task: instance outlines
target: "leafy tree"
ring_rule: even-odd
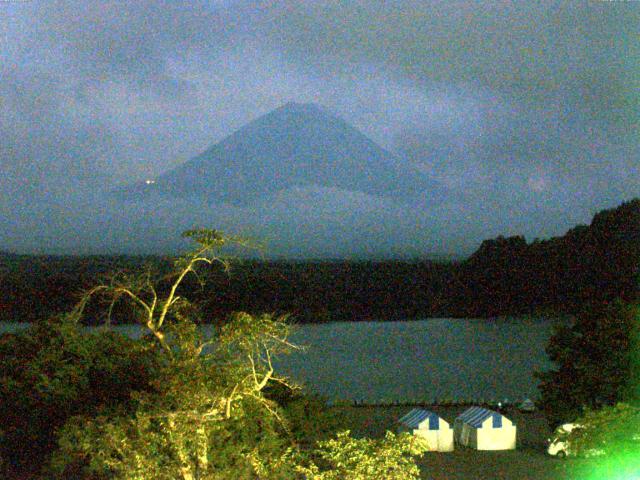
[[[247,316],[241,314],[228,325],[233,332],[226,331],[217,336],[219,343],[212,352],[195,354],[202,346],[193,329],[189,335],[172,335],[173,356],[155,379],[158,389],[154,393],[137,395],[137,407],[132,415],[119,411],[108,410],[96,417],[77,417],[62,430],[59,449],[53,460],[53,471],[63,478],[79,468],[87,474],[95,475],[99,478],[182,479],[254,478],[255,472],[271,468],[267,462],[289,446],[285,433],[286,426],[276,405],[261,396],[262,384],[271,373],[267,361],[249,360],[250,353],[235,342],[233,337],[245,325],[237,325],[248,320]],[[80,461],[70,466],[68,458],[75,458]],[[262,318],[259,323],[272,322],[278,322]],[[269,351],[269,345],[261,353]]]
[[[626,403],[618,403],[614,405],[608,405],[596,410],[588,408],[574,421],[580,428],[575,428],[568,434],[567,439],[577,454],[587,454],[591,451],[597,451],[606,455],[636,453],[640,452],[640,408]]]
[[[630,398],[633,372],[636,368],[631,360],[637,353],[637,348],[632,340],[638,321],[638,307],[618,302],[593,305],[587,308],[573,321],[572,325],[559,327],[550,340],[547,350],[550,359],[557,364],[557,369],[536,374],[541,381],[540,387],[541,395],[540,404],[552,426],[571,421],[582,414],[583,408],[597,409],[606,405],[611,405]]]
[[[237,239],[230,239],[215,231],[203,230],[185,232],[197,245],[193,251],[177,260],[169,287],[163,292],[158,287],[158,282],[148,271],[138,276],[119,275],[89,291],[77,307],[80,314],[92,297],[98,296],[107,301],[109,312],[120,299],[125,299],[137,306],[138,320],[151,334],[146,340],[160,348],[162,359],[150,392],[134,392],[135,410],[131,413],[121,409],[104,409],[98,416],[77,416],[61,430],[59,449],[51,462],[51,472],[64,478],[77,471],[99,478],[182,479],[253,478],[259,471],[274,476],[280,467],[269,461],[287,446],[287,425],[276,403],[265,397],[262,391],[271,381],[289,385],[287,380],[274,374],[273,356],[296,347],[288,342],[289,327],[282,318],[275,319],[268,315],[253,317],[245,313],[236,314],[207,341],[203,338],[196,326],[197,308],[178,293],[182,282],[190,274],[197,276],[198,265],[219,263],[228,269],[228,264],[216,251],[229,242],[238,243]]]
[[[184,233],[198,245],[193,251],[177,260],[171,274],[159,276],[147,270],[139,274],[118,273],[86,292],[72,314],[38,332],[37,341],[30,343],[31,335],[11,346],[12,338],[7,336],[3,360],[10,374],[3,377],[3,390],[16,406],[18,398],[34,396],[51,410],[35,409],[45,420],[55,419],[46,433],[42,455],[57,441],[57,447],[47,463],[46,478],[167,480],[268,479],[311,479],[415,478],[419,471],[412,459],[423,448],[409,437],[390,434],[383,440],[353,439],[346,433],[320,443],[317,451],[306,448],[312,442],[300,432],[309,418],[321,418],[313,411],[318,405],[290,392],[295,387],[274,371],[273,357],[297,348],[287,340],[291,329],[283,317],[237,313],[205,339],[197,324],[201,312],[187,300],[181,287],[187,275],[199,279],[198,266],[219,263],[228,268],[228,262],[216,253],[221,246],[238,242],[212,230],[195,230]],[[92,335],[81,329],[79,322],[90,301],[103,300],[107,321],[118,304],[126,300],[132,307],[133,316],[148,333],[138,340],[125,339],[104,328]],[[16,432],[2,429],[2,441]]]
[[[289,427],[289,433],[293,441],[303,449],[311,449],[318,440],[328,440],[345,428],[339,417],[334,410],[328,407],[325,399],[317,395],[297,390],[293,391],[287,395],[282,395],[283,388],[273,383],[265,391],[266,396],[275,400],[282,408]]]
[[[310,480],[367,480],[374,479],[397,480],[407,480],[418,479],[420,472],[413,458],[427,452],[426,444],[417,437],[404,433],[397,436],[388,431],[383,439],[356,439],[350,436],[349,431],[338,433],[336,438],[319,442],[318,448],[304,461],[295,468],[297,472],[303,474],[303,478]]]
[[[566,440],[575,454],[590,458],[577,464],[573,463],[567,466],[572,478],[614,479],[631,479],[640,478],[640,465],[638,461],[640,453],[640,408],[626,403],[619,403],[612,406],[605,406],[597,410],[587,408],[575,422],[580,426],[573,429],[567,436]]]
[[[52,317],[47,321],[33,324],[23,332],[0,335],[0,415],[3,433],[0,437],[0,456],[5,462],[0,466],[5,477],[28,475],[38,469],[56,445],[56,429],[61,428],[71,416],[82,414],[91,415],[107,404],[119,405],[126,410],[130,402],[130,390],[143,391],[150,388],[149,383],[155,363],[155,352],[122,335],[105,331],[97,333],[83,330],[73,315]]]

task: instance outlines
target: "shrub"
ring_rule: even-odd
[[[154,351],[143,348],[140,343],[113,332],[90,333],[80,327],[73,316],[67,315],[54,318],[31,326],[25,331],[15,334],[4,334],[0,338],[0,410],[4,431],[0,439],[0,457],[5,458],[4,470],[6,475],[32,472],[44,463],[44,459],[56,446],[56,431],[71,417],[79,414],[92,415],[105,405],[131,406],[130,392],[147,390],[154,366]]]
[[[596,410],[587,408],[579,418],[575,420],[575,424],[581,427],[575,428],[568,434],[568,440],[578,454],[586,454],[590,451],[598,451],[604,454],[625,454],[631,452],[640,453],[640,408],[624,403],[619,403],[612,406],[605,406]]]
[[[413,457],[421,455],[426,451],[426,444],[416,437],[406,433],[395,436],[392,432],[387,432],[383,439],[356,439],[350,436],[350,431],[340,432],[334,439],[318,442],[318,448],[296,466],[296,471],[309,480],[367,480],[374,479],[397,480],[414,480],[419,478],[419,469]]]

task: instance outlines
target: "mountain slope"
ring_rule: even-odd
[[[157,178],[153,184],[141,182],[121,190],[126,196],[140,198],[152,193],[179,197],[202,196],[237,204],[243,204],[279,191],[295,187],[316,186],[334,188],[399,199],[428,200],[430,204],[437,203],[446,193],[444,188],[424,174],[381,147],[344,121],[313,104],[288,103],[250,123],[196,157]]]

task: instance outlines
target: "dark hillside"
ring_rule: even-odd
[[[515,314],[549,310],[575,312],[586,302],[607,302],[619,297],[627,301],[637,298],[640,267],[640,199],[634,199],[616,208],[602,211],[595,215],[590,226],[580,225],[570,230],[563,236],[527,244],[523,237],[498,238],[485,241],[477,251],[461,265],[454,276],[455,283],[449,286],[449,310],[469,316],[485,316]]]
[[[208,284],[203,288],[195,281],[185,282],[191,298],[204,306],[203,320],[209,322],[235,311],[291,313],[299,322],[318,322],[336,320],[389,320],[435,316],[474,317],[544,313],[576,313],[586,303],[611,301],[616,298],[630,301],[638,298],[638,282],[640,270],[640,200],[636,199],[595,215],[590,226],[580,225],[570,230],[563,236],[529,243],[521,236],[486,240],[472,256],[460,263],[424,261],[345,261],[269,262],[247,261],[233,266],[230,275],[215,270],[204,274]],[[4,290],[0,305],[0,321],[33,321],[71,308],[83,288],[88,288],[111,270],[135,270],[146,262],[159,271],[171,263],[169,258],[151,257],[77,257],[21,256],[4,253],[0,255],[0,277]],[[116,321],[131,321],[131,312],[116,310]]]

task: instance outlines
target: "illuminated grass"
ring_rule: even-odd
[[[569,474],[567,478],[571,480],[640,480],[640,455],[637,451],[633,453],[614,455],[607,457],[595,458],[575,469],[569,469]]]

